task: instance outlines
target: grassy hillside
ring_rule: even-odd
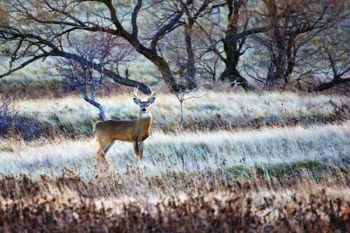
[[[259,130],[241,130],[234,132],[224,131],[172,134],[154,133],[147,143],[145,150],[145,158],[140,166],[145,169],[145,175],[159,175],[167,171],[186,172],[194,172],[208,169],[213,170],[243,165],[248,167],[257,166],[263,167],[277,164],[290,163],[307,160],[317,161],[330,164],[349,163],[346,156],[350,153],[350,122],[348,121],[340,125],[328,125],[307,127],[266,128]],[[58,168],[57,173],[62,172],[63,165],[79,167],[79,171],[88,175],[89,171],[84,171],[95,164],[95,154],[98,144],[91,138],[84,140],[74,140],[58,139],[53,141],[47,140],[38,140],[27,144],[17,143],[11,139],[1,142],[0,150],[2,154],[0,172],[4,174],[26,174],[34,177],[39,174],[46,174]],[[117,141],[109,153],[108,159],[119,172],[125,172],[128,166],[132,166],[136,162],[131,144]],[[32,170],[33,166],[37,166],[41,169]]]
[[[0,142],[0,220],[5,224],[0,224],[0,231],[13,231],[22,232],[29,229],[40,231],[85,231],[100,232],[102,228],[108,231],[208,232],[217,231],[289,232],[346,231],[350,228],[348,221],[350,217],[349,185],[350,181],[350,114],[349,99],[343,96],[311,95],[300,95],[292,93],[233,93],[202,90],[192,95],[201,97],[185,101],[184,126],[179,128],[179,104],[175,97],[167,94],[159,94],[151,110],[155,120],[151,137],[145,143],[144,161],[136,162],[131,143],[116,142],[107,155],[109,168],[98,165],[95,155],[98,146],[91,136],[91,125],[97,118],[97,111],[75,95],[57,99],[18,99],[13,101],[14,111],[12,126]],[[99,99],[106,107],[108,115],[114,119],[131,119],[137,116],[138,110],[128,93]],[[29,133],[38,132],[37,137],[23,137]],[[13,224],[13,218],[20,219],[17,224]],[[31,224],[42,221],[40,225]]]
[[[350,119],[350,98],[342,96],[332,96],[300,95],[286,92],[282,93],[275,92],[271,93],[239,93],[235,94],[226,92],[216,93],[212,91],[198,91],[191,95],[201,97],[184,101],[184,121],[181,129],[188,131],[233,130],[240,128],[259,128],[267,126],[309,125],[319,123],[330,123]],[[33,132],[34,137],[62,135],[72,137],[91,135],[91,126],[98,118],[98,113],[96,109],[77,96],[71,96],[57,99],[18,100],[13,103],[17,119],[14,124],[23,138],[29,138],[26,131],[29,127]],[[179,132],[180,105],[175,96],[167,94],[159,94],[152,108],[154,119],[153,129],[158,132]],[[132,100],[132,94],[123,94],[101,98],[100,102],[105,105],[108,116],[112,119],[136,119],[139,110]]]

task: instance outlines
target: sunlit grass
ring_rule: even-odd
[[[264,93],[259,94],[251,93],[239,93],[235,94],[223,92],[219,94],[211,91],[194,92],[191,96],[200,96],[200,98],[194,98],[184,102],[184,118],[183,127],[192,131],[196,129],[202,130],[221,129],[234,129],[238,127],[251,127],[256,128],[268,125],[289,125],[302,124],[307,125],[322,122],[330,122],[337,120],[350,119],[350,109],[347,104],[350,99],[343,96],[317,96],[311,95],[303,96],[293,93],[284,92]],[[54,128],[63,128],[68,135],[90,135],[92,123],[98,119],[98,113],[96,109],[87,103],[81,98],[74,96],[58,99],[22,100],[14,103],[19,115],[32,118]],[[164,94],[159,94],[151,109],[154,117],[154,131],[173,132],[178,131],[180,114],[179,103],[174,95]],[[135,119],[138,114],[138,107],[134,104],[131,93],[101,98],[100,102],[106,106],[107,114],[111,119]],[[342,109],[342,114],[337,113],[338,109]]]
[[[203,170],[214,170],[243,165],[248,167],[257,166],[263,167],[277,164],[292,163],[305,160],[318,161],[322,163],[338,164],[342,161],[349,162],[350,146],[350,123],[346,122],[341,125],[332,125],[316,126],[308,128],[298,127],[274,128],[265,128],[261,130],[243,130],[234,132],[220,131],[207,133],[203,132],[172,134],[154,133],[145,143],[144,161],[140,164],[136,163],[131,143],[116,142],[108,154],[107,159],[118,173],[124,173],[131,167],[144,168],[144,175],[154,176],[173,171],[191,173]],[[30,143],[16,143],[10,140],[0,144],[0,159],[1,163],[0,174],[27,174],[31,176],[50,173],[60,175],[66,166],[72,166],[84,176],[88,176],[96,162],[95,155],[98,145],[91,137],[86,139],[77,141],[63,139],[54,141],[46,140],[34,141]]]
[[[167,220],[177,224],[175,228],[193,229],[194,224],[204,222],[213,225],[236,218],[240,221],[252,221],[252,217],[262,223],[260,230],[279,220],[279,228],[282,224],[301,226],[307,217],[322,218],[330,227],[346,221],[344,213],[349,207],[350,142],[348,98],[341,96],[303,96],[291,93],[220,93],[199,91],[193,94],[200,97],[185,102],[185,121],[183,127],[178,127],[179,106],[175,97],[168,94],[159,94],[152,110],[155,121],[153,133],[145,143],[144,160],[137,163],[131,143],[116,142],[107,155],[109,168],[99,165],[95,156],[98,146],[91,136],[91,125],[97,118],[97,112],[80,98],[71,96],[59,99],[15,101],[15,108],[18,112],[17,117],[22,116],[52,125],[54,130],[63,126],[64,133],[28,141],[11,129],[9,138],[0,140],[0,205],[4,218],[13,219],[23,215],[26,220],[20,226],[34,227],[28,219],[36,219],[45,216],[55,220],[41,226],[45,229],[59,229],[75,218],[69,229],[97,229],[118,224],[124,229],[125,222],[133,222],[133,232],[140,226],[156,226],[164,231],[169,230]],[[130,95],[123,94],[100,99],[107,108],[109,116],[114,119],[134,119],[139,112]],[[337,223],[329,222],[327,216],[336,216]],[[330,205],[342,207],[331,209]],[[199,224],[197,229],[203,229],[203,225]],[[70,138],[68,130],[75,136]]]

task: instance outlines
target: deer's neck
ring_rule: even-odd
[[[152,116],[151,112],[140,112],[139,117],[138,119],[140,128],[144,130],[148,130],[151,126],[152,120]]]
[[[137,122],[135,130],[136,130],[135,132],[138,139],[139,140],[143,141],[144,140],[151,134],[152,116],[150,112],[140,112],[139,117],[137,120]]]
[[[152,115],[151,112],[140,112],[139,119],[139,120],[143,120],[152,119]]]

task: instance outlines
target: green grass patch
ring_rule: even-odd
[[[232,176],[239,178],[246,178],[248,179],[264,177],[277,177],[284,176],[288,177],[293,176],[301,176],[306,173],[314,177],[324,177],[340,173],[348,174],[350,172],[350,168],[346,165],[339,166],[335,166],[334,164],[323,163],[322,161],[308,160],[304,160],[291,163],[285,163],[281,164],[260,166],[249,167],[242,165],[235,166],[224,169],[224,172]]]

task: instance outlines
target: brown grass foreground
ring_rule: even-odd
[[[316,195],[300,196],[294,193],[284,194],[268,194],[257,196],[253,193],[237,192],[228,190],[224,192],[213,192],[203,195],[191,195],[181,199],[173,197],[164,198],[153,204],[144,204],[135,201],[123,202],[112,201],[99,203],[95,202],[90,199],[78,198],[66,198],[44,196],[27,199],[21,199],[14,201],[0,200],[0,232],[7,232],[350,232],[350,202],[331,196],[323,189]]]
[[[180,191],[169,194],[165,194],[170,185],[177,181],[158,177],[148,178],[148,182],[139,192],[128,183],[120,182],[118,175],[104,176],[105,182],[97,177],[87,182],[76,176],[72,175],[50,178],[42,175],[38,180],[33,180],[24,175],[3,177],[0,184],[1,188],[0,199],[0,232],[350,232],[350,202],[349,177],[346,172],[342,174],[344,181],[340,184],[338,176],[316,179],[306,178],[297,173],[292,177],[286,174],[278,174],[272,180],[262,174],[253,179],[233,180],[226,179],[221,182],[210,182],[215,175],[210,172],[205,176],[190,175],[191,179],[184,177],[178,179],[187,180],[188,187],[199,187],[187,192]],[[105,190],[104,182],[115,183]],[[137,178],[138,174],[130,174],[132,180]],[[185,190],[185,186],[178,189]]]
[[[101,170],[95,162],[95,143],[88,138],[73,140],[67,138],[43,139],[28,142],[17,138],[9,131],[12,137],[0,142],[0,232],[321,232],[350,232],[350,159],[349,120],[348,101],[331,97],[304,97],[286,94],[246,95],[227,94],[233,101],[221,101],[226,98],[213,94],[206,95],[207,101],[202,102],[196,99],[186,105],[186,121],[203,123],[202,131],[178,134],[155,132],[147,143],[145,161],[141,164],[136,164],[131,153],[132,148],[122,143],[116,144],[109,157],[111,170]],[[67,98],[53,104],[51,109],[45,101],[19,103],[19,111],[53,123],[57,120],[51,116],[56,116],[63,125],[73,124],[72,130],[79,135],[75,130],[87,125],[87,130],[91,132],[91,125],[89,121],[85,124],[84,117],[90,121],[94,113],[75,103],[74,99]],[[168,125],[176,120],[177,108],[167,108],[173,100],[165,96],[155,109],[158,124]],[[223,125],[231,126],[236,122],[245,127],[211,132],[207,130],[215,112],[225,117]],[[117,112],[122,119],[129,117],[131,104],[120,102],[120,107],[114,109],[115,99],[106,99],[111,112]],[[295,117],[299,125],[305,118],[319,124],[307,127],[279,127],[275,122],[287,122]],[[322,125],[328,117],[340,119],[341,125]],[[255,119],[262,129],[254,131],[254,125],[243,125]],[[240,106],[241,100],[252,107],[242,112]],[[345,106],[342,111],[335,106]],[[264,127],[273,123],[274,127]]]

